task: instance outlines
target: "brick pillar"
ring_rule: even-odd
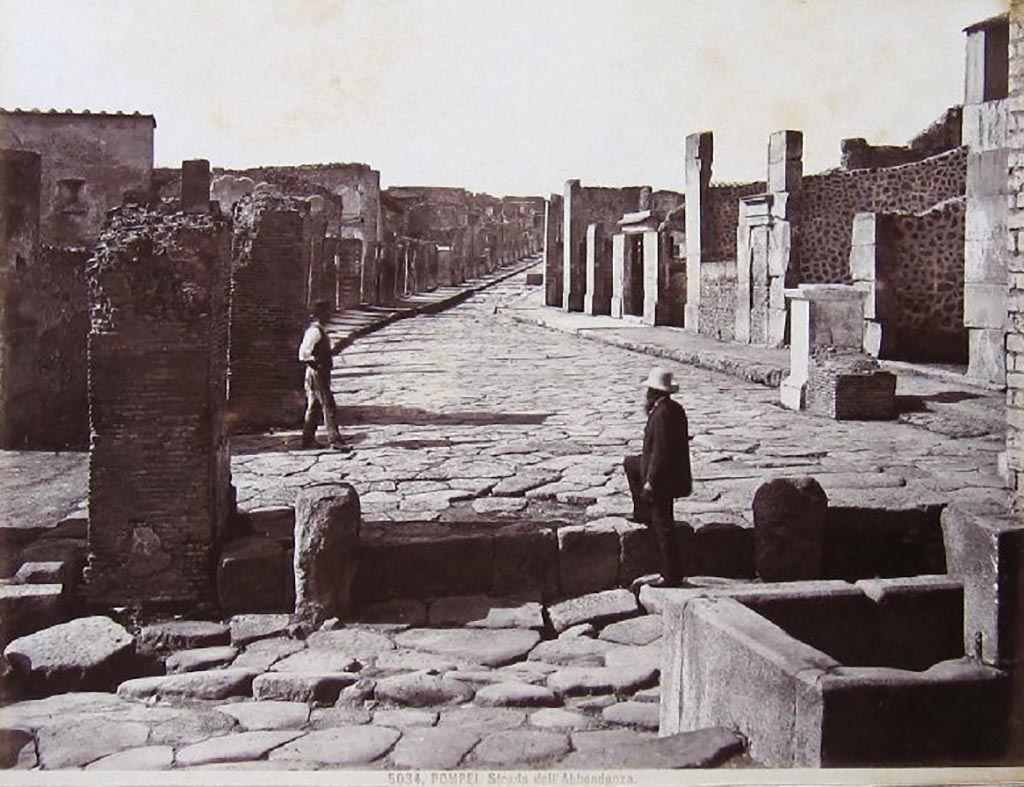
[[[41,159],[37,153],[27,151],[0,150],[0,280],[0,448],[21,448],[32,438],[40,416],[37,367],[38,356],[37,321],[29,285],[30,270],[39,252]]]
[[[544,256],[545,306],[561,306],[563,298],[563,212],[562,197],[553,193],[545,203],[545,235]]]
[[[91,432],[89,471],[89,559],[84,588],[89,601],[107,605],[168,602],[194,604],[215,598],[213,572],[217,549],[232,503],[226,417],[226,390],[230,240],[228,224],[219,212],[203,214],[153,212],[134,206],[117,209],[108,220],[89,265],[91,326],[89,338],[89,400]]]
[[[204,159],[182,161],[181,171],[181,197],[182,209],[189,213],[205,213],[209,210],[211,177],[209,161]]]
[[[584,300],[584,312],[593,315],[605,315],[611,313],[612,282],[612,241],[608,234],[606,225],[602,223],[592,223],[587,227],[586,242],[586,290]]]
[[[585,244],[586,220],[583,191],[579,180],[566,180],[564,193],[563,214],[563,277],[562,308],[566,311],[582,311],[585,291]]]
[[[307,298],[309,249],[308,206],[303,200],[266,194],[243,197],[235,208],[232,272],[231,332],[229,394],[233,429],[263,429],[273,427],[294,427],[301,424],[303,408],[302,368],[297,359],[297,351],[308,317]]]
[[[687,294],[684,312],[684,326],[690,332],[697,333],[699,328],[700,280],[700,267],[703,256],[703,245],[708,235],[709,216],[707,210],[708,192],[712,175],[713,153],[713,133],[701,132],[686,137],[685,150],[685,183],[686,209],[685,213],[686,247]]]

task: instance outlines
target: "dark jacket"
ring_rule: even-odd
[[[692,488],[692,480],[689,450],[688,422],[684,408],[668,396],[664,396],[656,402],[648,417],[644,438],[642,458],[643,480],[651,484],[655,496],[676,498],[690,495]]]

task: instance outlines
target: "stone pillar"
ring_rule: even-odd
[[[91,602],[107,605],[154,603],[197,604],[215,599],[214,575],[216,551],[232,506],[225,398],[227,364],[230,227],[219,212],[202,214],[156,212],[131,205],[111,214],[89,265],[91,328],[89,339],[89,401],[92,438],[89,461],[89,559],[84,588]]]
[[[587,226],[586,243],[586,291],[584,299],[584,312],[593,315],[606,315],[611,313],[612,283],[612,242],[604,223],[592,223]]]
[[[361,518],[359,496],[350,484],[319,484],[300,491],[295,506],[294,555],[295,616],[310,625],[318,625],[328,618],[348,618],[352,611],[352,589],[357,567]]]
[[[307,297],[310,231],[308,225],[307,205],[303,200],[266,194],[243,197],[236,206],[233,245],[229,396],[233,429],[264,429],[272,427],[294,427],[301,424],[304,405],[302,369],[296,355],[308,318]]]
[[[586,284],[585,261],[585,236],[587,221],[584,195],[580,180],[567,180],[565,185],[563,209],[563,281],[562,308],[566,311],[582,311]]]
[[[624,289],[626,282],[625,235],[620,232],[612,235],[612,271],[610,309],[610,316],[622,319],[624,315]]]
[[[884,215],[864,212],[856,214],[853,222],[850,258],[850,271],[855,287],[865,293],[864,310],[864,329],[863,350],[876,359],[886,351],[888,338],[884,330],[884,323],[893,317],[892,293],[889,288],[884,267],[886,228]]]
[[[1007,79],[1007,22],[1000,22],[968,28],[966,43],[966,70],[962,133],[963,143],[968,148],[967,167],[964,263],[964,326],[968,329],[969,357],[968,376],[1002,385],[1006,376],[1005,357],[1007,250],[1005,243],[1009,200],[1009,171]]]
[[[643,309],[643,323],[650,325],[659,324],[659,317],[663,317],[668,301],[661,298],[666,293],[668,285],[667,261],[664,256],[658,231],[653,228],[646,230],[643,234],[643,260],[644,282]]]
[[[32,303],[32,293],[27,285],[31,267],[35,262],[39,248],[41,159],[35,152],[0,149],[0,285],[0,448],[21,448],[30,440],[41,415],[37,368],[38,355],[37,318]]]
[[[685,213],[687,289],[686,304],[684,310],[684,327],[691,332],[697,334],[700,297],[700,269],[703,245],[707,237],[710,218],[706,210],[713,163],[713,133],[701,132],[686,137],[685,150],[685,183],[686,209]]]
[[[876,361],[862,352],[864,292],[848,285],[802,285],[797,289],[786,290],[785,295],[790,301],[790,372],[780,386],[780,400],[784,406],[796,410],[805,408],[838,419],[862,420],[895,418],[895,375],[880,371]]]
[[[741,199],[737,231],[737,304],[734,328],[734,337],[736,342],[762,344],[767,343],[768,331],[769,283],[768,262],[772,220],[771,213],[771,194],[762,194]]]
[[[552,194],[546,202],[545,207],[545,235],[544,256],[545,306],[561,306],[563,298],[563,230],[562,223],[564,214],[561,195]]]
[[[361,299],[361,279],[363,251],[364,242],[354,238],[341,238],[337,244],[338,248],[335,258],[335,277],[336,285],[335,298],[336,308],[341,310],[358,306]]]
[[[799,226],[799,211],[802,192],[802,132],[785,130],[772,133],[769,140],[768,171],[768,188],[771,195],[771,229],[768,248],[767,271],[768,302],[766,344],[776,347],[785,345],[786,309],[785,288],[795,286],[799,280],[799,263],[793,229]]]
[[[211,177],[209,161],[204,159],[182,161],[181,171],[181,197],[182,209],[189,213],[204,213],[209,210]]]

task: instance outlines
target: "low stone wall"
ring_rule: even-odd
[[[737,265],[735,260],[717,262],[702,262],[700,269],[700,295],[699,318],[700,334],[721,341],[733,341],[735,337],[736,305],[737,301]]]

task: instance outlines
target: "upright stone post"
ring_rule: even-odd
[[[626,236],[620,231],[612,235],[612,286],[610,304],[610,316],[622,319],[625,313],[625,288],[627,283],[626,264]]]
[[[182,209],[188,213],[204,213],[209,210],[211,177],[209,161],[204,159],[182,161],[181,171],[181,195]]]
[[[583,306],[586,282],[585,261],[585,234],[587,223],[583,189],[578,179],[566,181],[564,193],[563,216],[564,239],[563,244],[563,289],[562,308],[566,311],[583,311]]]
[[[352,588],[357,566],[361,518],[359,498],[354,488],[347,484],[321,484],[302,490],[296,499],[294,545],[295,615],[305,622],[316,625],[331,617],[346,619],[352,612]]]
[[[785,130],[775,132],[769,137],[768,169],[768,188],[771,194],[771,231],[768,248],[767,271],[768,308],[765,342],[770,346],[776,347],[784,345],[787,320],[785,289],[796,285],[799,279],[799,266],[794,228],[799,226],[799,214],[802,191],[802,171],[803,137],[800,131]]]
[[[216,553],[232,504],[226,410],[230,227],[220,213],[171,213],[127,205],[111,213],[88,268],[92,328],[89,338],[89,396],[90,422],[88,564],[85,587],[89,600],[107,605],[165,602],[194,604],[215,599],[213,576]]]
[[[699,327],[700,281],[700,267],[703,257],[704,244],[708,236],[710,217],[707,211],[713,160],[713,133],[701,132],[686,137],[685,150],[685,181],[686,209],[685,213],[687,292],[684,314],[684,328],[693,333],[697,333]]]
[[[586,291],[584,301],[584,312],[593,315],[607,315],[611,313],[612,284],[612,243],[607,232],[607,226],[603,223],[592,223],[587,226],[586,245]]]
[[[545,235],[544,258],[545,305],[561,307],[563,299],[563,228],[562,224],[564,216],[563,201],[561,195],[551,194],[545,205]]]
[[[302,365],[297,361],[297,349],[308,321],[307,291],[311,253],[307,202],[265,193],[244,197],[236,204],[232,253],[229,395],[234,430],[299,426],[303,413]]]

